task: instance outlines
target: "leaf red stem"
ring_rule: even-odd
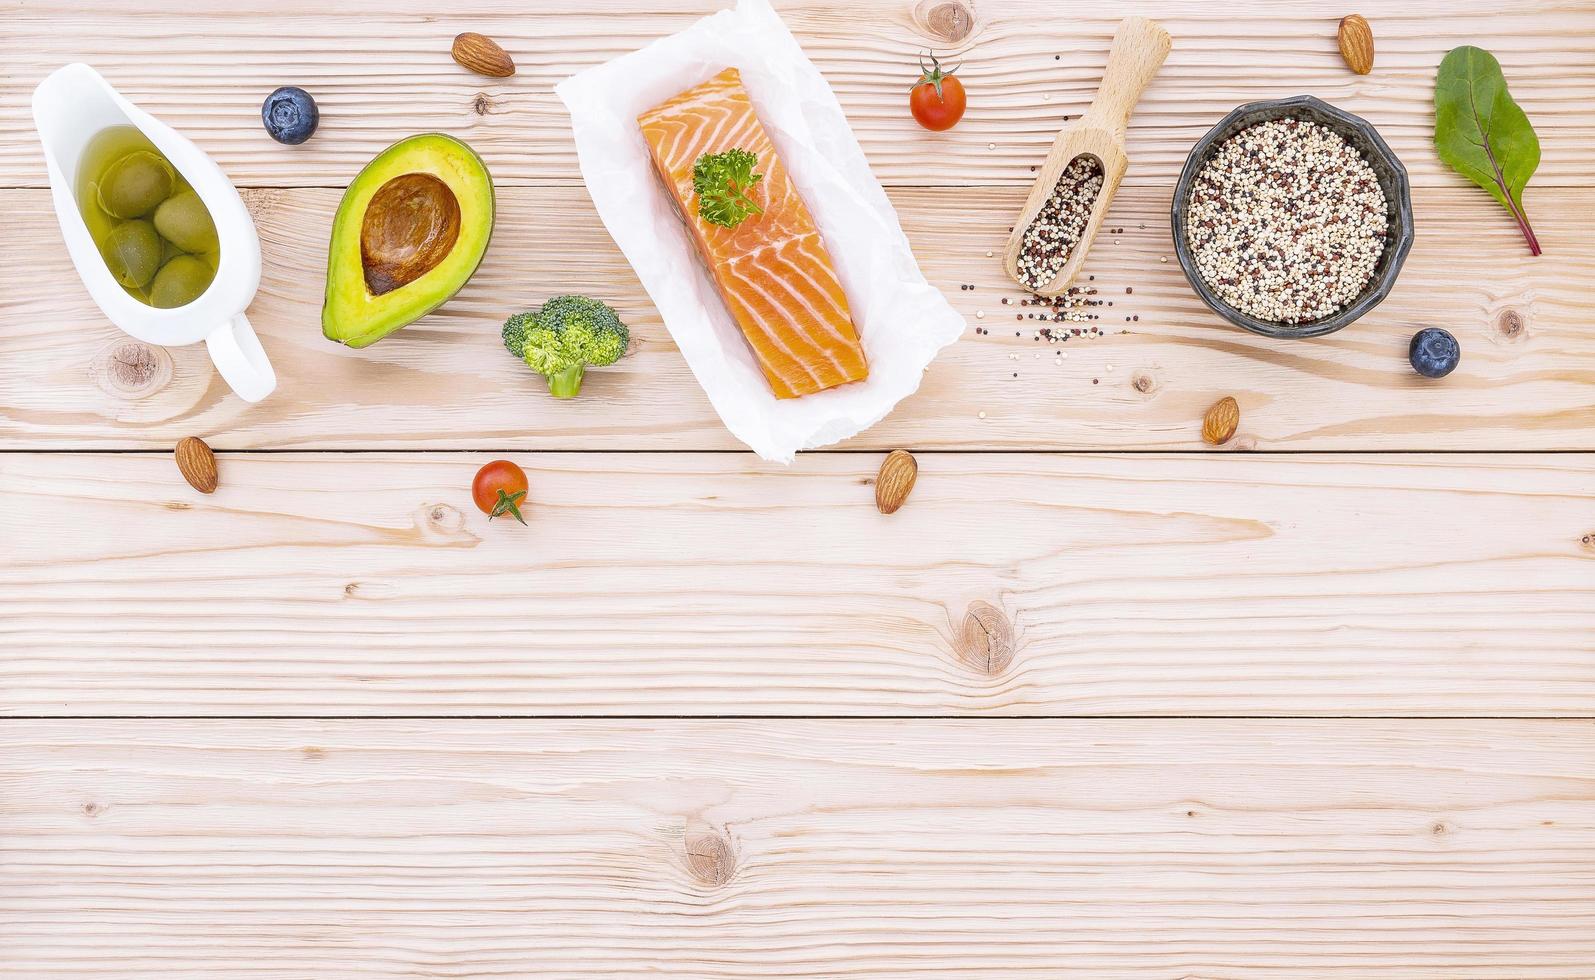
[[[1491,144],[1490,133],[1480,124],[1480,132],[1483,142],[1474,145],[1482,146],[1490,163],[1496,184],[1500,188],[1509,209],[1524,236],[1533,256],[1538,256],[1542,254],[1537,238],[1528,221],[1525,211],[1514,198],[1508,185],[1501,167],[1497,161]],[[1479,118],[1476,101],[1471,84],[1468,88],[1469,100],[1476,122]]]

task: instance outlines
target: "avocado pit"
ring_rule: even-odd
[[[322,318],[323,333],[329,340],[355,348],[364,348],[435,310],[458,292],[477,270],[492,235],[495,197],[489,172],[468,145],[444,134],[428,133],[402,139],[376,156],[348,185],[333,219]]]
[[[452,252],[461,230],[461,212],[458,198],[446,183],[434,175],[420,172],[400,175],[386,182],[369,201],[362,224],[360,244],[365,283],[372,296],[380,296],[412,283],[442,262]]]

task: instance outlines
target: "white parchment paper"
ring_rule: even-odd
[[[582,175],[603,222],[639,276],[693,372],[728,429],[764,459],[790,463],[798,450],[829,445],[870,427],[918,387],[923,372],[939,351],[959,338],[966,322],[920,272],[892,205],[874,176],[832,90],[765,0],[738,0],[737,6],[700,20],[684,31],[562,81],[556,88],[571,114]],[[796,399],[776,400],[719,294],[650,159],[636,116],[670,96],[702,82],[728,67],[738,68],[757,112],[816,221],[847,296],[869,364],[869,379]]]

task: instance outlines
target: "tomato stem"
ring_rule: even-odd
[[[918,56],[918,62],[923,77],[910,88],[915,88],[919,85],[929,83],[934,87],[938,99],[943,98],[942,82],[945,78],[949,77],[962,67],[962,63],[951,69],[943,71],[932,49],[928,54],[931,60],[931,68],[927,69],[924,64],[925,53]]]
[[[521,513],[518,504],[526,495],[527,491],[518,491],[513,494],[508,494],[501,488],[497,490],[497,498],[489,514],[489,521],[508,512],[518,521],[524,525],[527,523]]]

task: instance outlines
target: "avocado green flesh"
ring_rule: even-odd
[[[333,220],[322,321],[326,338],[356,348],[366,347],[438,308],[462,288],[475,272],[491,238],[494,216],[494,197],[491,178],[482,160],[463,142],[442,134],[423,134],[402,140],[376,156],[348,187]]]

